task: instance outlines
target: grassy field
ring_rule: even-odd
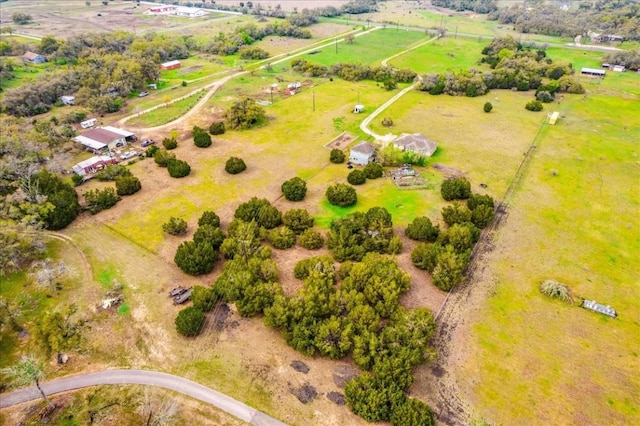
[[[161,107],[134,118],[128,121],[128,124],[135,126],[150,127],[159,126],[177,119],[183,115],[188,111],[205,95],[206,91],[200,91],[186,98]]]
[[[495,290],[475,320],[464,363],[460,364],[458,377],[472,392],[471,400],[486,419],[497,424],[637,424],[640,420],[640,409],[634,396],[640,394],[640,362],[637,339],[640,332],[638,286],[640,239],[637,216],[640,209],[640,174],[637,145],[640,135],[640,105],[637,92],[640,81],[637,75],[608,75],[604,81],[583,79],[589,90],[588,96],[567,96],[558,107],[562,117],[556,126],[546,126],[541,133],[530,168],[510,211],[507,223],[495,242],[497,249],[489,255],[488,266]],[[544,279],[555,279],[568,285],[576,296],[592,299],[615,308],[620,316],[614,319],[545,298],[539,293],[538,286]],[[597,61],[597,56],[583,60],[586,65]]]

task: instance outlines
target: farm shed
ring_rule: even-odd
[[[125,137],[121,134],[99,127],[90,130],[74,138],[75,141],[81,143],[84,147],[93,152],[97,153],[116,148],[116,147],[125,145]]]
[[[395,148],[405,151],[409,151],[421,155],[429,157],[434,154],[437,149],[437,144],[430,140],[420,133],[408,134],[405,133],[398,137],[393,143]]]
[[[367,142],[362,142],[351,148],[350,153],[349,161],[355,164],[361,165],[365,165],[375,161],[375,147],[371,144]]]
[[[581,75],[583,75],[595,77],[604,77],[606,73],[606,71],[604,70],[591,68],[583,67],[581,70]]]
[[[108,165],[113,164],[117,164],[117,160],[115,158],[108,156],[94,156],[78,163],[72,167],[72,171],[76,174],[82,176],[95,173]]]
[[[180,61],[176,60],[172,60],[174,61],[170,61],[160,64],[159,67],[160,69],[165,70],[170,70],[180,68],[181,64]]]
[[[23,61],[26,62],[36,64],[40,64],[46,62],[46,57],[43,55],[28,51],[22,56]]]
[[[71,96],[65,95],[66,96],[62,96],[58,99],[62,102],[63,105],[75,105],[75,96]]]
[[[592,300],[584,299],[582,303],[582,307],[611,317],[617,317],[617,314],[615,310],[609,306],[602,305]]]
[[[361,104],[357,104],[354,106],[353,113],[360,113],[364,112],[365,106]]]
[[[159,6],[153,7],[144,12],[144,14],[149,14],[153,15],[158,14],[174,14],[176,9],[176,6],[164,5],[163,6]]]
[[[559,116],[559,112],[556,111],[548,115],[548,123],[551,125],[555,125]]]
[[[189,18],[203,16],[208,13],[202,9],[189,7],[177,7],[175,10],[175,14],[176,16],[187,17],[191,17]]]
[[[110,126],[103,126],[102,128],[109,131],[120,135],[124,137],[126,142],[132,142],[136,140],[137,140],[137,138],[135,134],[126,130]]]

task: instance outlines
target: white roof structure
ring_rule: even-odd
[[[99,142],[81,135],[76,137],[75,136],[74,140],[80,143],[84,146],[88,147],[94,150],[101,150],[106,148],[107,144]]]
[[[617,315],[616,310],[608,306],[602,305],[592,300],[584,299],[582,305],[585,308],[612,317],[616,317]]]
[[[85,169],[94,165],[100,163],[112,162],[114,160],[108,156],[94,156],[78,163],[72,167],[72,170],[78,174],[82,174]]]
[[[581,74],[598,75],[603,76],[606,74],[605,70],[583,67],[581,70]]]
[[[133,136],[135,136],[135,134],[128,131],[110,126],[104,126],[100,128],[104,129],[120,135],[126,138]]]
[[[411,151],[428,156],[431,156],[437,149],[437,144],[434,142],[428,139],[423,135],[419,133],[410,134],[404,133],[393,142],[396,147],[407,151]]]
[[[173,60],[161,64],[162,67],[170,67],[175,65],[179,65],[181,64],[179,60]]]

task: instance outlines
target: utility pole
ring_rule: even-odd
[[[457,38],[458,26],[458,24],[456,24],[456,27],[455,34],[454,38]]]
[[[338,39],[336,36],[335,43],[335,52],[337,55],[338,51]]]

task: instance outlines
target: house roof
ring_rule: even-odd
[[[437,148],[437,144],[427,138],[423,135],[419,133],[415,133],[413,134],[403,134],[394,141],[395,146],[402,147],[407,150],[418,152],[424,152],[430,155],[434,153]]]
[[[87,131],[78,137],[83,137],[89,139],[102,143],[107,144],[117,139],[122,139],[123,135],[102,127],[98,127]]]
[[[86,169],[84,168],[90,167],[96,164],[101,163],[111,162],[112,158],[108,156],[94,156],[86,160],[80,162],[73,166],[72,170],[82,169]]]
[[[180,65],[180,61],[178,60],[173,60],[161,64],[161,67],[168,67],[176,65]]]
[[[27,51],[23,56],[23,58],[29,60],[33,60],[39,57],[43,57],[44,56],[33,52]]]
[[[135,136],[135,134],[128,131],[110,126],[104,126],[101,128],[117,134],[123,137],[128,137]]]
[[[371,144],[367,142],[362,142],[351,148],[351,152],[355,152],[369,155],[375,153],[375,147]]]
[[[107,143],[98,142],[94,140],[81,135],[74,138],[74,140],[80,143],[84,146],[88,147],[95,150],[101,150],[107,147]]]
[[[590,68],[584,67],[581,69],[581,73],[595,74],[598,75],[605,75],[605,70]]]

